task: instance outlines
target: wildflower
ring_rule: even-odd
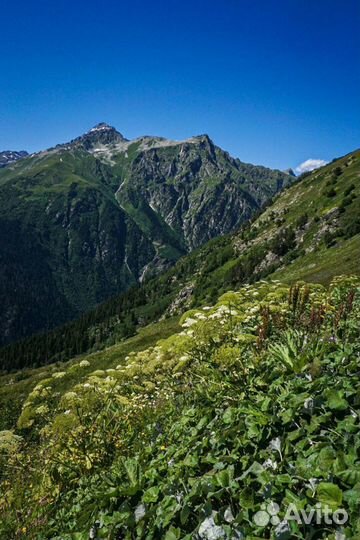
[[[279,452],[280,458],[282,461],[281,445],[281,441],[280,437],[276,437],[276,438],[271,441],[270,440],[269,449],[272,450]]]
[[[59,379],[63,378],[66,374],[66,372],[59,372],[55,373],[51,376],[55,379]]]
[[[77,398],[77,394],[75,392],[71,391],[70,391],[68,392],[64,395],[65,400],[66,399],[73,399]]]
[[[90,366],[90,362],[86,360],[82,360],[79,364],[80,367],[86,367]]]
[[[62,402],[67,404],[71,406],[73,404],[77,402],[79,398],[77,394],[75,392],[71,391],[65,393],[62,399]]]
[[[41,415],[46,414],[49,410],[48,406],[46,405],[41,405],[35,410],[35,414],[37,415]]]
[[[309,397],[304,402],[304,408],[308,410],[312,410],[314,406],[314,402],[313,398]]]
[[[270,469],[275,470],[277,469],[277,463],[276,461],[269,458],[263,463],[263,467],[266,469]]]
[[[18,446],[22,440],[22,437],[14,434],[13,431],[7,430],[3,430],[5,431],[0,431],[0,450],[2,450],[13,453],[15,452]]]
[[[146,509],[144,504],[140,504],[135,510],[135,520],[137,524],[146,514]]]
[[[91,376],[96,377],[101,377],[105,376],[105,371],[103,370],[97,370],[93,372],[92,371]]]
[[[190,317],[181,325],[184,327],[189,327],[196,323],[197,322],[196,319]]]

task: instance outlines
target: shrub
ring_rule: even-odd
[[[344,191],[344,195],[345,197],[347,196],[355,189],[355,185],[353,183]]]
[[[302,229],[307,224],[308,220],[308,215],[309,214],[305,213],[300,216],[299,217],[296,221],[296,227]]]
[[[353,200],[352,196],[348,196],[346,197],[342,200],[341,205],[343,207],[349,206],[352,202]]]
[[[333,173],[332,173],[335,178],[339,177],[342,173],[342,170],[340,166],[336,167],[333,171]]]
[[[346,238],[350,238],[360,233],[360,218],[356,218],[353,222],[349,223],[344,229],[344,235]]]
[[[290,227],[289,227],[282,230],[270,243],[270,248],[272,252],[280,256],[282,256],[295,247],[296,243],[295,242],[295,234],[294,230]]]
[[[324,193],[326,197],[331,198],[336,196],[336,194],[337,194],[335,189],[333,188],[328,189],[330,190],[325,191],[325,193]]]

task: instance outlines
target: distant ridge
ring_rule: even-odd
[[[7,151],[0,151],[0,168],[4,167],[13,163],[29,155],[28,154],[25,150],[19,151],[5,150]]]

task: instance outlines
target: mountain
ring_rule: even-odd
[[[284,173],[285,173],[293,177],[296,177],[295,173],[292,168],[289,168],[285,170]]]
[[[30,339],[0,350],[0,366],[9,369],[67,359],[77,354],[108,347],[132,334],[145,325],[179,315],[185,310],[216,301],[219,295],[230,289],[270,276],[288,282],[303,280],[327,285],[334,276],[341,274],[360,274],[360,151],[355,151],[322,168],[298,178],[295,183],[282,191],[260,215],[234,233],[212,240],[182,258],[171,268],[162,274],[146,280],[142,285],[108,301],[69,324],[42,336],[34,336]]]
[[[179,540],[212,539],[356,539],[360,537],[359,509],[360,373],[360,252],[359,187],[360,155],[359,150],[302,178],[285,190],[257,217],[234,233],[212,240],[177,262],[172,268],[106,303],[72,323],[45,336],[37,336],[0,352],[1,361],[8,360],[10,367],[32,367],[0,375],[0,476],[2,489],[0,531],[1,538],[54,539],[123,538]],[[53,360],[51,364],[34,368],[33,364]]]
[[[5,151],[0,151],[0,168],[4,167],[13,163],[18,160],[28,156],[28,153],[25,151],[14,151],[9,150]]]
[[[233,231],[257,212],[292,179],[282,172],[242,163],[219,148],[205,135],[178,142],[158,137],[146,136],[130,141],[109,125],[102,123],[76,139],[11,163],[0,171],[0,294],[3,299],[0,320],[1,343],[6,343],[60,325],[155,273],[167,268],[180,257],[213,237]]]
[[[86,133],[64,144],[60,144],[55,147],[57,149],[64,149],[79,148],[96,153],[102,148],[105,153],[110,151],[110,149],[118,148],[117,145],[124,142],[124,143],[129,142],[126,138],[113,127],[103,122],[96,125]]]

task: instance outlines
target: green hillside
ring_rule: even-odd
[[[0,366],[7,369],[38,365],[56,360],[61,361],[85,352],[99,350],[135,333],[138,328],[164,317],[180,314],[187,309],[216,301],[218,295],[242,284],[270,276],[289,282],[302,279],[327,285],[334,276],[344,273],[360,273],[360,152],[356,151],[300,179],[293,185],[283,191],[257,218],[234,234],[212,240],[178,261],[175,266],[159,276],[147,280],[139,287],[134,288],[124,295],[112,299],[70,324],[44,336],[34,336],[30,339],[0,350]]]
[[[165,270],[183,255],[213,237],[233,231],[262,207],[269,198],[290,182],[292,177],[281,172],[242,163],[214,145],[208,137],[196,137],[180,142],[154,137],[143,137],[130,142],[113,128],[101,123],[77,139],[31,156],[21,157],[0,169],[0,295],[2,299],[2,310],[0,316],[0,346],[37,333],[47,331],[78,317],[109,298],[127,290],[150,276]]]

